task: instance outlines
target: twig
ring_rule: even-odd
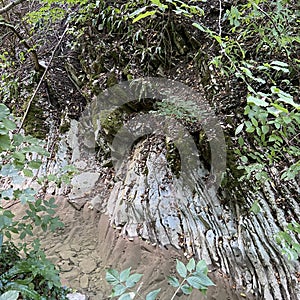
[[[0,15],[5,13],[6,12],[10,10],[15,6],[16,6],[21,3],[27,0],[17,0],[15,1],[14,1],[10,3],[6,6],[0,9]]]
[[[222,32],[221,22],[222,14],[222,0],[219,0],[219,18],[218,22],[219,30],[219,35],[221,38]]]
[[[37,87],[34,92],[31,98],[30,99],[25,112],[18,130],[18,134],[19,133],[21,129],[28,114],[31,104],[35,97],[46,75],[48,71],[57,49],[61,43],[69,27],[69,25],[68,23],[60,39],[54,49],[49,62],[39,82]]]

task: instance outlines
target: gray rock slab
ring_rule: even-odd
[[[71,183],[73,187],[69,195],[69,199],[71,200],[84,197],[91,192],[94,188],[99,178],[100,174],[96,172],[85,172],[78,175],[74,176],[71,182]]]

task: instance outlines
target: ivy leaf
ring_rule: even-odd
[[[178,273],[182,278],[186,278],[187,274],[187,270],[186,267],[181,261],[177,260],[177,262],[176,269]]]
[[[159,289],[152,291],[151,292],[147,294],[146,299],[147,300],[155,300],[158,294],[160,293],[161,289],[160,287]]]

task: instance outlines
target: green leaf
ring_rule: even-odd
[[[126,286],[128,287],[132,287],[142,278],[143,274],[140,274],[136,273],[131,275],[130,275],[126,281]]]
[[[156,12],[156,10],[152,11],[148,11],[144,13],[137,16],[137,17],[133,19],[132,23],[135,23],[142,19],[155,14]]]
[[[8,135],[0,135],[0,151],[1,151],[5,150],[4,151],[9,149],[11,145],[11,141]]]
[[[1,103],[0,104],[0,121],[2,120],[10,114],[10,112],[7,106]]]
[[[241,124],[237,127],[235,131],[235,135],[237,135],[243,130],[244,124],[243,122],[242,124]]]
[[[112,295],[110,296],[115,297],[122,295],[124,292],[125,294],[126,289],[127,289],[124,285],[120,284],[118,284],[114,286],[112,291]]]
[[[34,161],[30,161],[28,165],[29,168],[34,169],[39,169],[42,163],[42,161],[38,160]]]
[[[176,269],[178,273],[182,278],[186,278],[187,274],[187,270],[185,265],[180,261],[177,259]]]
[[[187,277],[187,282],[192,286],[195,288],[200,289],[210,286],[214,286],[215,285],[210,279],[208,276],[202,273],[197,272],[195,275],[188,278]],[[200,287],[195,287],[198,286]]]
[[[200,260],[197,264],[196,266],[196,270],[198,273],[202,273],[206,275],[208,272],[208,268],[206,262],[204,260]]]
[[[187,295],[191,294],[193,289],[192,287],[186,284],[182,286],[181,285],[181,289],[184,294]]]
[[[127,292],[129,293],[122,294],[118,299],[119,300],[130,300],[134,299],[135,293],[131,292]]]
[[[263,99],[255,97],[251,95],[250,94],[247,98],[247,103],[251,103],[256,105],[259,106],[266,107],[270,105]]]
[[[192,25],[201,31],[206,33],[210,32],[208,33],[212,33],[212,31],[207,28],[204,27],[198,23],[193,23]]]
[[[259,203],[259,202],[257,199],[252,205],[250,209],[250,212],[253,212],[254,214],[258,214],[261,210]]]
[[[187,282],[194,288],[199,289],[201,289],[205,287],[206,286],[202,284],[200,278],[197,276],[192,276],[187,278]]]
[[[151,292],[147,294],[146,299],[147,300],[155,300],[158,294],[160,293],[161,289],[160,287],[159,289],[152,291]]]
[[[24,154],[20,152],[14,152],[13,154],[13,158],[19,162],[22,163],[24,163],[26,158]]]
[[[125,282],[128,278],[129,277],[131,268],[127,268],[129,269],[123,270],[120,274],[120,282]]]
[[[137,15],[139,15],[139,14],[147,9],[147,6],[143,6],[145,7],[142,7],[136,10],[128,16],[130,17],[131,18],[132,18]]]
[[[8,119],[4,119],[2,122],[2,123],[5,127],[7,130],[11,131],[16,129],[16,124],[12,121]]]
[[[171,286],[175,287],[179,287],[180,284],[177,278],[173,276],[168,276],[168,282]]]
[[[106,280],[109,284],[114,285],[116,285],[120,283],[120,277],[118,271],[113,269],[108,269],[106,273]]]
[[[33,177],[33,173],[32,170],[28,169],[24,169],[22,170],[25,177]]]
[[[191,258],[186,266],[186,267],[189,272],[192,272],[195,268],[196,265],[195,262],[194,258]]]
[[[15,290],[11,290],[6,292],[0,296],[0,300],[17,300],[19,297],[19,292]]]
[[[283,67],[287,67],[290,66],[286,63],[281,61],[273,61],[269,64],[271,65],[275,65]]]

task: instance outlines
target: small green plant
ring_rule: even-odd
[[[181,291],[186,295],[192,294],[193,289],[199,290],[205,295],[209,286],[214,286],[214,284],[207,275],[208,271],[207,265],[203,259],[196,264],[195,260],[192,257],[186,265],[177,259],[176,270],[179,276],[179,280],[176,276],[168,276],[168,283],[176,289],[171,298],[173,300],[179,291]],[[140,291],[142,284],[135,288],[136,284],[140,281],[143,275],[137,273],[131,274],[131,267],[119,273],[116,269],[108,269],[106,276],[107,282],[113,286],[111,297],[119,297],[118,300],[129,300],[137,298],[143,299]],[[157,289],[150,292],[146,295],[146,300],[155,300],[162,289]]]
[[[39,240],[35,239],[31,245],[22,242],[27,235],[34,236],[33,231],[34,227],[39,227],[44,231],[54,231],[64,225],[57,217],[54,217],[56,205],[54,198],[47,200],[37,197],[38,191],[29,186],[33,176],[38,179],[38,170],[42,164],[43,158],[50,155],[43,147],[41,141],[35,138],[17,133],[14,119],[9,110],[4,104],[0,104],[0,179],[1,183],[0,194],[0,292],[2,300],[17,299],[21,298],[28,300],[65,299],[68,291],[61,286],[58,271],[52,263],[46,259],[44,252],[40,248]],[[24,215],[16,219],[11,207],[19,202],[26,207]],[[67,181],[66,174],[74,168],[67,168],[62,175],[53,181]],[[48,181],[40,180],[41,187]],[[17,236],[19,240],[18,246],[14,240]]]
[[[281,245],[282,253],[285,255],[291,260],[296,260],[299,258],[300,254],[300,244],[296,242],[292,235],[295,235],[300,234],[300,224],[296,222],[292,222],[294,223],[289,223],[284,231],[279,231],[275,237],[277,244]]]

